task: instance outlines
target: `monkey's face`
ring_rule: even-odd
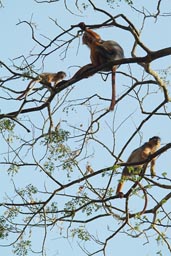
[[[86,45],[91,48],[91,46],[93,46],[96,42],[100,42],[101,40],[101,39],[100,35],[99,35],[93,31],[91,30],[88,31],[90,32],[86,31],[84,33],[82,39],[83,44],[87,44]]]
[[[151,138],[150,137],[149,142],[152,144],[158,146],[160,146],[161,139],[159,138],[161,137],[155,136]]]
[[[82,39],[83,44],[85,44],[90,47],[93,41],[93,38],[86,32],[84,32]]]
[[[61,72],[58,72],[59,77],[62,81],[66,76],[66,73],[62,71],[60,71]]]

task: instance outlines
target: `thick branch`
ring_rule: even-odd
[[[171,149],[171,143],[169,143],[167,144],[158,150],[153,154],[149,155],[147,159],[139,162],[129,163],[125,162],[127,163],[120,163],[117,165],[122,166],[129,166],[142,165],[146,163],[148,163],[154,158],[158,156],[169,149],[170,147]]]
[[[70,80],[64,80],[58,84],[58,86],[54,92],[51,95],[48,100],[48,101],[37,107],[30,108],[19,110],[21,111],[16,111],[9,113],[0,115],[0,119],[4,118],[5,117],[15,117],[19,114],[27,113],[32,112],[39,111],[45,108],[52,101],[56,94],[63,90],[67,88],[71,85],[94,74],[102,70],[107,67],[111,67],[115,65],[118,65],[132,63],[143,63],[148,64],[153,61],[159,58],[165,57],[166,56],[171,55],[171,47],[170,47],[159,50],[151,52],[145,56],[144,57],[126,58],[118,60],[113,61],[106,64],[101,65],[97,67],[94,67],[90,64],[86,65],[82,68],[81,69],[85,68],[86,72],[82,72],[81,75],[77,75],[78,71]]]

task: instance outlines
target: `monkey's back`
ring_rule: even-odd
[[[97,46],[96,44],[95,50],[95,54],[93,54],[97,57],[98,55],[98,59],[99,65],[110,62],[111,61],[120,59],[124,58],[124,52],[122,48],[117,42],[110,40],[104,41],[102,40]],[[102,71],[107,71],[112,70],[109,68],[107,68]]]

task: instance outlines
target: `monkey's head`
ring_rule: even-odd
[[[154,145],[160,145],[161,138],[157,136],[155,136],[149,139],[150,144],[151,143]]]
[[[93,43],[97,42],[101,42],[102,41],[100,35],[99,35],[93,31],[89,29],[86,29],[86,30],[83,35],[82,37],[82,41],[84,45],[85,43],[88,47],[92,48],[90,47],[94,44]]]
[[[86,26],[84,22],[80,22],[78,25],[84,32],[86,27]]]
[[[60,72],[57,72],[57,75],[58,79],[62,80],[66,77],[66,73],[62,71],[58,71]]]
[[[82,37],[82,41],[84,45],[85,43],[89,48],[93,42],[93,38],[91,37],[89,33],[85,32],[84,33]]]

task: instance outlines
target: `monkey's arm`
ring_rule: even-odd
[[[151,175],[152,178],[156,176],[155,167],[156,158],[153,158],[151,161],[151,165],[150,169]]]
[[[150,163],[150,167],[151,177],[154,178],[152,177],[156,176],[155,167],[156,158],[153,158]],[[152,153],[150,148],[149,147],[145,147],[145,148],[142,153],[142,159],[147,159],[150,154]]]
[[[86,27],[85,23],[84,22],[80,22],[78,25],[83,31],[87,32],[88,36],[92,38],[93,41],[93,39],[97,40],[101,40],[101,39],[100,35],[95,32],[92,30]]]

